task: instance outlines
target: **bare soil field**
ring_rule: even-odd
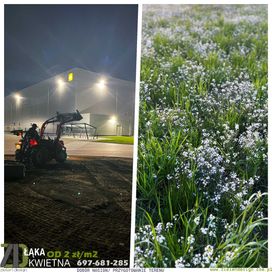
[[[74,251],[78,250],[87,252],[98,251],[98,259],[111,260],[118,259],[129,260],[131,213],[132,159],[123,158],[83,157],[70,156],[69,160],[63,164],[52,163],[41,169],[29,169],[24,180],[5,180],[5,243],[22,243],[31,248],[44,248],[45,250]],[[72,260],[71,264],[76,266],[76,260]],[[5,157],[11,159],[10,155]]]

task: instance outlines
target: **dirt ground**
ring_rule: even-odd
[[[5,243],[22,243],[32,248],[43,248],[47,250],[74,251],[78,250],[88,252],[97,250],[99,259],[111,260],[118,259],[129,260],[131,213],[132,165],[132,159],[122,158],[88,157],[70,157],[68,161],[63,164],[53,162],[42,169],[30,169],[23,180],[5,180]]]

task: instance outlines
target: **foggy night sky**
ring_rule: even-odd
[[[135,81],[136,62],[137,24],[137,5],[5,5],[5,96],[15,90],[19,90],[39,82],[69,69],[77,67],[127,80]]]

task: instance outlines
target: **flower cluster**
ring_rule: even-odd
[[[176,268],[189,267],[215,267],[220,263],[227,267],[235,256],[239,256],[238,249],[230,251],[231,247],[227,247],[221,255],[218,253],[216,241],[216,233],[220,228],[220,221],[222,222],[224,233],[221,238],[221,245],[226,244],[236,230],[238,226],[237,222],[229,224],[226,219],[221,219],[211,214],[210,214],[205,221],[199,217],[203,216],[192,215],[191,220],[197,223],[193,234],[188,234],[187,239],[183,235],[176,241],[180,248],[180,255],[173,261]],[[135,263],[136,267],[144,267],[146,260],[149,260],[149,265],[156,266],[160,263],[160,261],[157,254],[156,247],[160,247],[161,250],[164,257],[161,261],[163,267],[170,267],[172,261],[169,252],[174,239],[168,240],[167,238],[172,231],[181,227],[179,215],[175,215],[172,221],[164,224],[160,221],[154,229],[151,225],[146,225],[140,228],[135,237],[136,246],[135,251]],[[248,202],[252,202],[254,197]],[[202,226],[198,223],[201,222]]]

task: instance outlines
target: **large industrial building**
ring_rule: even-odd
[[[84,118],[79,122],[82,124],[87,124],[87,127],[95,128],[96,135],[133,135],[134,119],[135,83],[103,75],[79,68],[75,68],[68,71],[16,92],[6,97],[5,98],[5,130],[10,131],[14,129],[28,129],[32,123],[37,123],[40,128],[43,122],[58,113],[74,112],[77,108]],[[70,128],[75,131],[77,126],[75,124]],[[54,127],[48,129],[53,132]]]

